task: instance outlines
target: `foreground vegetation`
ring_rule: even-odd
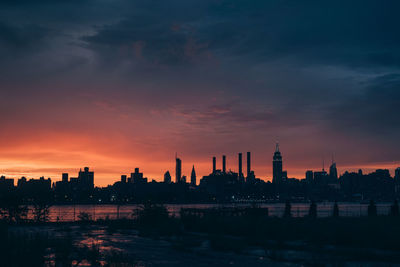
[[[72,226],[77,227],[82,231],[93,226],[101,226],[110,234],[120,231],[132,230],[145,237],[169,240],[178,251],[186,251],[207,241],[212,250],[242,253],[252,247],[257,247],[270,252],[269,258],[279,260],[275,252],[290,250],[307,251],[320,255],[328,252],[345,260],[356,260],[400,262],[400,219],[397,202],[395,202],[388,216],[377,216],[374,202],[370,204],[368,217],[339,217],[338,207],[334,209],[331,217],[321,218],[316,217],[316,203],[311,204],[308,216],[301,218],[291,218],[290,203],[286,203],[285,214],[282,218],[268,217],[268,209],[258,207],[221,209],[182,209],[179,217],[171,216],[164,206],[148,203],[133,211],[132,218],[111,220],[106,218],[94,221],[89,214],[82,213],[78,215],[79,221],[72,223],[51,223],[46,221],[46,209],[36,208],[35,219],[30,221],[22,220],[14,209],[0,221],[0,257],[7,266],[78,266],[82,264],[93,266],[136,266],[138,262],[120,251],[102,251],[95,243],[87,245],[78,245],[72,236],[67,233],[58,236],[48,233],[31,231],[32,227],[52,226],[61,229]],[[391,251],[395,253],[380,253]]]

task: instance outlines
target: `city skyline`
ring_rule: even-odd
[[[231,171],[235,173],[239,173],[240,167],[245,178],[252,174],[248,172],[255,172],[255,177],[267,182],[274,182],[274,175],[273,166],[275,166],[277,151],[280,158],[280,168],[278,164],[278,184],[282,179],[283,175],[287,178],[306,179],[306,171],[329,171],[331,164],[337,165],[337,161],[332,157],[330,161],[322,158],[319,166],[307,168],[303,167],[297,175],[287,167],[285,157],[281,155],[280,144],[276,142],[275,147],[275,152],[270,155],[270,173],[264,176],[259,174],[257,167],[253,165],[254,155],[249,159],[250,152],[239,152],[233,155],[229,158],[225,153],[218,156],[211,156],[200,174],[197,171],[198,168],[196,163],[185,162],[182,157],[175,153],[175,161],[172,168],[164,170],[160,170],[160,173],[155,176],[150,175],[150,173],[145,171],[142,167],[137,165],[131,168],[126,168],[126,171],[121,171],[115,170],[115,177],[106,176],[107,183],[102,183],[104,176],[92,166],[89,168],[93,171],[96,171],[96,179],[94,182],[95,186],[104,186],[111,185],[120,179],[121,175],[126,176],[130,173],[136,172],[140,169],[151,183],[152,180],[159,182],[164,181],[166,172],[173,176],[173,182],[178,183],[185,177],[187,183],[191,183],[191,176],[194,169],[196,169],[195,176],[197,176],[197,185],[200,178],[208,175],[218,170],[224,172],[224,164],[226,172]],[[0,172],[0,176],[16,179],[23,177],[36,179],[44,177],[51,178],[53,182],[62,181],[63,175],[75,172],[79,169],[81,173],[82,167],[78,168],[61,169],[60,172],[53,175],[39,174],[35,176],[23,174],[8,175]],[[366,173],[372,172],[378,169],[388,169],[391,175],[395,175],[395,170],[400,167],[394,163],[393,165],[381,165],[375,168],[356,167],[352,168],[347,168],[344,166],[337,167],[337,175],[341,175],[345,172],[357,172],[361,170]],[[243,166],[243,159],[247,165]],[[242,154],[245,154],[244,160],[243,158]],[[100,183],[96,181],[100,178]],[[84,164],[82,166],[89,166]]]

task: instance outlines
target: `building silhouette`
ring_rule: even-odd
[[[182,163],[181,159],[176,156],[176,170],[175,174],[176,176],[175,181],[176,183],[180,183],[182,179]]]
[[[165,171],[167,172],[164,174],[164,183],[169,184],[171,183],[171,176],[169,171]]]
[[[395,174],[394,179],[398,181],[399,179],[400,181],[400,167],[399,167],[395,169]]]
[[[313,183],[314,179],[314,175],[312,170],[307,170],[305,174],[305,179],[308,184],[309,184]]]
[[[89,171],[89,167],[84,167],[84,171],[80,170],[78,176],[78,182],[81,187],[87,189],[93,189],[94,187],[94,172]]]
[[[66,183],[67,181],[68,183],[69,175],[68,173],[62,173],[62,181]]]
[[[6,178],[5,176],[1,176],[0,179],[0,193],[5,194],[9,192],[13,189],[14,185],[14,179]]]
[[[238,178],[240,183],[244,183],[245,181],[243,172],[242,157],[242,153],[238,153]]]
[[[332,158],[332,163],[329,169],[329,174],[330,182],[333,183],[337,182],[338,176],[338,174],[336,164]]]
[[[323,169],[321,170],[323,171],[315,171],[314,174],[314,182],[319,185],[324,185],[328,184],[329,177],[327,172]]]
[[[216,157],[213,157],[212,160],[212,173],[215,173],[216,171]]]
[[[282,160],[282,156],[279,150],[279,143],[276,144],[276,149],[273,156],[273,183],[279,184],[282,183],[283,179],[283,173],[282,171],[283,167]]]
[[[129,179],[130,182],[136,184],[140,184],[147,183],[147,178],[144,178],[143,175],[144,174],[139,171],[139,168],[135,168],[135,172],[133,173],[131,173],[131,175]]]
[[[248,178],[251,174],[251,152],[247,152],[247,176]]]
[[[395,193],[400,193],[400,167],[399,167],[395,169],[394,181],[395,187]]]
[[[190,184],[193,186],[196,186],[196,174],[195,170],[194,165],[193,165],[191,173],[191,180]]]
[[[222,157],[222,172],[225,173],[226,173],[226,157],[224,154]]]

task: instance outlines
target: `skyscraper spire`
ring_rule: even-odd
[[[196,174],[195,169],[193,164],[191,175],[191,182],[190,182],[192,186],[196,186]]]
[[[283,178],[282,161],[282,156],[279,150],[279,144],[277,141],[276,146],[276,150],[273,156],[273,183],[274,183],[278,184],[282,182]]]

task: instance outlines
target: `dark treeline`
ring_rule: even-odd
[[[79,214],[77,222],[67,223],[51,223],[43,221],[34,221],[36,226],[44,227],[42,232],[31,233],[22,231],[21,226],[31,225],[29,221],[8,221],[6,217],[0,220],[0,254],[6,266],[77,266],[80,262],[91,266],[137,266],[137,260],[120,251],[109,251],[103,252],[94,244],[87,246],[78,245],[71,233],[72,226],[79,235],[94,229],[105,229],[107,234],[122,233],[133,230],[143,237],[167,240],[176,251],[188,251],[203,246],[206,240],[212,250],[241,253],[249,248],[258,247],[268,252],[268,258],[279,261],[275,254],[287,250],[309,251],[324,256],[322,260],[335,261],[359,260],[400,262],[399,245],[400,232],[398,228],[400,221],[398,202],[394,203],[389,214],[385,216],[377,216],[375,202],[371,201],[368,208],[368,216],[347,218],[341,217],[339,207],[335,204],[330,217],[319,218],[316,212],[318,203],[314,202],[310,203],[308,215],[301,218],[292,217],[291,204],[287,200],[284,217],[270,217],[267,208],[262,208],[255,205],[243,208],[181,209],[179,216],[171,215],[164,205],[147,202],[132,211],[132,217],[111,220],[107,218],[94,220],[89,214]],[[58,235],[51,235],[45,227],[56,227]],[[384,255],[379,253],[379,249],[388,250]],[[20,227],[16,232],[12,227]],[[321,260],[312,258],[312,262]],[[60,236],[60,231],[65,233]]]

